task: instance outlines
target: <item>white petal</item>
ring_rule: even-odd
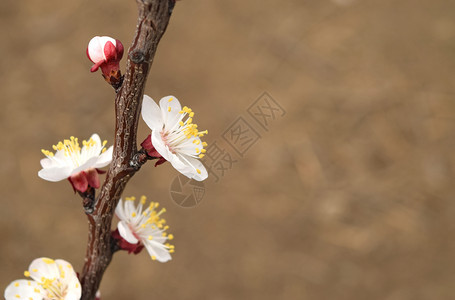
[[[160,155],[164,157],[165,159],[169,161],[172,155],[172,154],[169,149],[164,142],[161,137],[161,133],[157,130],[153,130],[151,135],[152,139],[152,143],[154,147]]]
[[[61,276],[61,279],[67,287],[67,293],[64,300],[79,300],[81,296],[81,285],[79,281],[76,273],[70,263],[64,260],[58,259],[57,258],[56,262],[59,268]]]
[[[170,254],[166,248],[161,244],[156,242],[152,241],[146,241],[144,245],[151,256],[155,256],[156,260],[163,263],[168,261],[172,259]]]
[[[47,279],[53,279],[58,278],[60,277],[60,273],[57,264],[54,260],[48,258],[42,257],[43,258],[38,258],[33,261],[32,262],[29,267],[30,277],[34,279],[35,281],[40,282],[43,277]]]
[[[128,243],[135,244],[139,242],[130,229],[128,225],[125,221],[120,221],[117,226],[119,233]]]
[[[57,150],[55,154],[52,158],[55,162],[56,163],[61,166],[73,166],[73,162],[71,160],[70,156],[68,156],[66,155],[64,150]]]
[[[162,129],[164,124],[161,112],[159,107],[152,98],[146,95],[144,95],[142,106],[142,117],[144,121],[150,129],[155,130],[160,130]]]
[[[77,282],[79,282],[76,272],[75,273],[74,269],[70,263],[64,260],[60,259],[56,259],[55,261],[59,270],[61,278],[63,278],[65,282],[70,282],[74,281],[75,278]]]
[[[92,140],[94,141],[94,144],[89,146],[83,146],[80,152],[81,161],[83,162],[86,161],[91,158],[97,156],[99,156],[100,153],[102,148],[102,144],[99,135],[95,133],[90,137],[89,141]]]
[[[202,181],[206,179],[208,177],[208,173],[205,167],[200,160],[195,158],[184,155],[179,156],[186,162],[189,163],[190,169],[191,170],[183,170],[182,174],[183,174],[188,177],[198,181]]]
[[[98,134],[95,133],[89,138],[92,139],[95,141],[96,145],[101,145],[101,140]]]
[[[65,300],[79,300],[81,296],[81,285],[77,277],[77,275],[70,263],[64,260],[58,259],[57,258],[56,262],[60,271],[62,281],[67,285],[67,295],[65,296]],[[62,273],[64,275],[62,278]]]
[[[101,168],[106,166],[110,164],[112,160],[113,152],[113,146],[111,146],[103,153],[98,157],[97,161],[94,166],[94,168]]]
[[[116,41],[112,38],[105,36],[99,37],[101,36],[95,36],[95,37],[91,39],[88,45],[87,51],[90,58],[94,63],[96,63],[100,61],[106,60],[106,58],[104,54],[104,48],[105,44],[109,41],[113,43],[115,47],[116,45]]]
[[[183,174],[187,176],[189,177],[191,177],[185,174],[193,173],[193,169],[189,163],[184,160],[182,160],[179,156],[172,154],[169,160],[168,160],[176,170]]]
[[[168,157],[165,157],[172,165],[175,169],[184,175],[192,179],[193,173],[197,171],[196,170],[186,158],[186,157],[188,157],[178,153],[174,154],[169,151],[168,152]]]
[[[5,290],[4,294],[5,300],[14,300],[23,299],[42,300],[44,293],[43,289],[39,286],[37,282],[31,280],[27,280],[21,279],[22,280],[17,280],[10,283]],[[20,298],[17,297],[18,294]],[[34,290],[37,289],[37,291]]]
[[[173,128],[176,123],[180,120],[181,114],[179,113],[182,109],[180,103],[176,97],[172,96],[168,96],[162,98],[159,103],[161,111],[165,125],[166,128],[169,129]]]
[[[93,168],[98,159],[97,155],[96,157],[93,157],[87,160],[85,163],[73,170],[72,169],[71,175],[77,174],[78,173],[82,171],[84,171],[90,168]]]
[[[126,200],[124,206],[124,211],[126,216],[126,220],[127,220],[131,223],[132,223],[134,219],[133,215],[132,217],[133,213],[136,213],[137,215],[137,211],[135,206],[134,201],[128,200]]]
[[[65,300],[80,300],[81,296],[81,292],[77,292],[74,290],[69,289],[68,288],[67,293],[64,299]]]
[[[202,153],[201,151],[204,147],[203,148],[202,142],[199,137],[191,137],[190,139],[186,139],[185,141],[180,144],[178,148],[176,148],[176,151],[183,154],[193,156],[197,156]],[[197,141],[199,142],[194,142]]]
[[[53,167],[59,164],[56,161],[49,158],[44,158],[40,160],[40,163],[43,168],[48,168]]]
[[[111,37],[107,36],[100,36],[100,43],[102,46],[104,50],[104,48],[105,44],[109,41],[113,43],[114,46],[116,46],[116,40]]]
[[[68,166],[63,166],[65,167],[57,167],[45,168],[41,170],[38,172],[38,176],[44,179],[49,181],[54,182],[60,181],[67,178],[71,175],[72,168]]]
[[[144,240],[148,240],[149,235],[150,236],[154,237],[151,239],[154,241],[162,244],[166,242],[167,238],[168,237],[163,237],[162,234],[164,231],[164,230],[153,228],[150,226],[148,226],[141,231],[141,238],[142,236]]]
[[[115,213],[120,220],[126,220],[126,215],[124,211],[123,201],[124,200],[120,199],[115,210]]]

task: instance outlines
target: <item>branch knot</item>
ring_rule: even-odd
[[[144,52],[138,49],[137,49],[133,51],[128,55],[133,63],[138,64],[143,63],[145,59],[145,55]]]

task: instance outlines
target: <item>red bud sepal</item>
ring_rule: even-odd
[[[82,193],[85,193],[89,187],[92,187],[96,189],[100,187],[100,182],[98,174],[103,174],[106,172],[101,170],[100,170],[92,168],[91,169],[85,170],[71,176],[68,179],[72,186],[75,193],[78,191]]]
[[[115,231],[112,231],[111,236],[116,240],[117,244],[118,247],[122,250],[126,250],[130,254],[132,253],[136,255],[137,254],[141,252],[144,247],[141,242],[135,243],[137,244],[132,244],[126,241],[120,234],[117,228]]]

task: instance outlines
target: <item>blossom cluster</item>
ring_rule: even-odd
[[[142,118],[150,129],[150,134],[142,141],[141,146],[148,159],[156,159],[155,167],[168,161],[178,172],[192,179],[202,181],[208,177],[208,172],[200,160],[205,155],[207,143],[200,139],[208,133],[207,130],[199,130],[197,125],[192,121],[196,113],[186,106],[182,107],[176,96],[167,96],[161,99],[158,105],[150,96],[144,95],[142,105]],[[114,146],[106,147],[107,141],[102,141],[99,135],[94,132],[89,139],[79,142],[78,138],[72,136],[53,145],[51,150],[41,150],[45,157],[40,162],[42,168],[37,175],[47,181],[56,182],[68,179],[74,191],[86,196],[89,192],[94,196],[96,189],[100,188],[100,174],[106,173],[101,169],[113,162]],[[144,247],[151,258],[160,262],[166,262],[172,259],[171,255],[175,250],[175,246],[168,243],[175,237],[167,232],[169,228],[163,216],[167,209],[159,207],[158,202],[151,201],[148,205],[146,197],[142,196],[137,202],[135,197],[120,199],[114,211],[119,220],[116,229],[111,234],[117,248],[137,255]],[[33,260],[28,269],[24,274],[28,279],[15,280],[6,287],[4,294],[6,300],[26,299],[31,300],[77,300],[81,298],[82,289],[77,274],[70,263],[64,260],[43,257]],[[121,80],[119,62],[123,55],[123,44],[118,40],[104,36],[97,36],[90,41],[87,50],[87,55],[94,64],[91,69],[92,73],[100,69],[105,79],[113,85]],[[101,296],[97,292],[97,300]]]

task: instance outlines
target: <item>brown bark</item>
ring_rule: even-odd
[[[136,142],[137,138],[137,128],[146,80],[151,65],[159,42],[167,27],[175,1],[171,0],[137,0],[139,14],[136,32],[127,57],[127,65],[122,86],[118,89],[115,101],[116,122],[113,159],[98,197],[94,204],[92,214],[88,209],[89,232],[85,263],[80,278],[82,286],[82,300],[93,300],[98,289],[103,275],[111,260],[115,250],[115,244],[111,237],[111,224],[115,208],[128,181],[146,160],[145,154],[137,150]]]

